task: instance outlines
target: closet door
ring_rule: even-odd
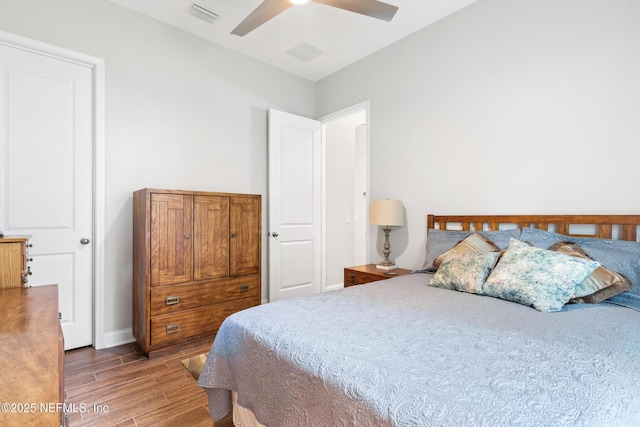
[[[0,36],[0,229],[8,235],[31,235],[32,274],[28,285],[37,286],[55,283],[59,286],[59,311],[67,350],[96,343],[93,337],[94,315],[93,311],[94,257],[98,247],[94,245],[94,220],[98,214],[94,210],[94,147],[98,138],[94,115],[98,101],[94,97],[96,92],[95,69],[88,65],[83,55],[3,32]],[[102,313],[96,321],[103,324]]]
[[[232,276],[258,273],[260,270],[261,248],[261,207],[260,198],[256,197],[232,197],[230,208],[230,229],[231,233],[230,248],[230,268]]]
[[[194,196],[194,280],[222,278],[229,276],[229,198],[217,196],[199,196]]]
[[[192,280],[192,209],[193,196],[189,195],[153,193],[151,197],[151,228],[150,232],[151,260],[151,286],[164,285],[187,282]]]

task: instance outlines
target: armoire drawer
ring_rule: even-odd
[[[259,294],[260,278],[257,274],[224,279],[207,281],[193,282],[186,284],[157,287],[151,289],[151,316],[180,312],[181,311],[244,298],[257,297]]]
[[[217,331],[226,317],[238,311],[258,305],[259,303],[258,298],[248,298],[225,303],[208,306],[173,314],[155,317],[151,317],[151,341],[150,345],[153,347],[185,339],[209,335]]]

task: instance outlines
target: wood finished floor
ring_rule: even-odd
[[[211,343],[154,358],[150,360],[146,358],[137,344],[129,344],[102,350],[96,350],[90,347],[67,351],[65,355],[65,401],[67,405],[74,404],[78,408],[86,407],[86,411],[79,411],[71,414],[69,420],[72,427],[86,426],[117,427],[133,426],[144,427],[185,426],[192,427],[233,427],[231,415],[214,424],[209,415],[206,394],[203,389],[197,386],[195,380],[180,362],[185,358],[208,352]],[[102,411],[98,408],[109,408]]]

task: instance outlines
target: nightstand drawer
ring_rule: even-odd
[[[345,276],[344,285],[345,287],[363,284],[381,280],[384,280],[389,277],[382,277],[363,273],[359,273],[351,271],[345,271]]]
[[[410,274],[412,270],[403,269],[399,268],[392,270],[393,275],[388,275],[388,270],[377,269],[375,263],[366,265],[344,268],[344,288],[348,287],[358,285],[389,279],[393,277]]]

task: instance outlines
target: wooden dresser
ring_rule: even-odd
[[[28,255],[28,247],[30,247],[29,241],[31,236],[5,236],[0,239],[0,289],[4,289],[22,287],[26,285],[28,281],[28,277],[31,273],[30,269],[27,264],[29,260]]]
[[[0,325],[0,361],[2,372],[0,376],[0,402],[3,406],[0,416],[0,426],[53,426],[64,425],[64,409],[61,404],[64,400],[64,343],[58,316],[58,285],[48,285],[35,287],[7,289],[0,290],[0,311],[2,318]]]
[[[226,317],[240,310],[261,304],[261,270],[262,208],[260,195],[181,191],[175,190],[143,189],[134,193],[133,269],[133,334],[147,356],[172,350],[181,345],[212,337]]]

